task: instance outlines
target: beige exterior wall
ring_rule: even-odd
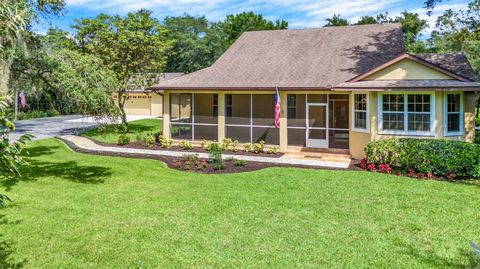
[[[465,120],[465,140],[469,142],[473,142],[475,139],[475,123],[476,119],[475,108],[476,110],[475,101],[476,101],[475,94],[474,92],[465,92],[464,95],[464,105],[465,117],[464,122]]]
[[[127,115],[140,115],[160,117],[162,116],[163,104],[163,100],[162,96],[156,93],[128,93],[128,98],[125,103],[125,111]],[[116,105],[117,103],[117,96],[115,93],[114,98]]]
[[[445,74],[433,69],[408,59],[404,59],[400,61],[374,73],[364,79],[365,80],[403,80],[426,79],[453,79],[453,78]]]
[[[350,102],[349,113],[349,124],[350,128],[349,137],[349,146],[350,153],[355,160],[364,157],[364,148],[370,141],[394,137],[436,138],[444,138],[454,140],[460,140],[473,141],[475,134],[475,102],[474,93],[465,92],[463,96],[465,117],[464,124],[466,131],[465,136],[444,136],[444,92],[434,92],[435,112],[434,131],[432,136],[420,136],[388,135],[379,133],[378,127],[379,125],[378,104],[379,92],[369,92],[369,106],[370,130],[364,132],[352,130],[352,109],[353,101]],[[281,99],[280,138],[280,151],[286,151],[288,147],[287,134],[287,94],[312,94],[312,92],[304,92],[294,91],[290,92],[280,91]],[[217,93],[219,107],[218,116],[218,137],[220,141],[225,137],[225,117],[224,112],[225,94],[254,94],[259,93],[256,91],[246,92],[204,91],[204,93]],[[249,116],[249,102],[250,98],[234,98],[233,110],[235,114]],[[174,111],[170,112],[168,103],[170,92],[165,90],[164,105],[164,133],[170,136],[169,124],[171,115],[176,115]],[[208,99],[210,95],[203,96],[197,95],[195,103],[196,109],[205,109],[205,113],[211,114],[212,104],[212,100]],[[274,109],[269,105],[264,105],[259,111]],[[305,111],[301,109],[297,110],[297,114],[305,116]],[[319,94],[334,93],[330,92],[314,92]],[[263,94],[274,94],[271,92],[260,92]],[[395,91],[389,91],[389,93],[395,93]]]

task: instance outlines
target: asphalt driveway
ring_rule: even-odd
[[[16,130],[10,134],[10,139],[15,140],[23,134],[27,133],[35,135],[35,139],[40,139],[72,134],[78,134],[96,126],[98,124],[92,118],[79,115],[69,115],[67,116],[51,117],[17,121],[15,122]],[[146,118],[153,118],[150,116],[127,116],[128,121]]]

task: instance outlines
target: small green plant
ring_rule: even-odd
[[[129,138],[128,134],[120,134],[118,137],[117,144],[120,145],[126,145],[130,143],[130,136]]]
[[[233,162],[237,159],[233,157],[229,157],[224,160],[228,161]]]
[[[198,161],[196,164],[196,169],[199,170],[203,170],[207,168],[207,162],[205,161]]]
[[[225,167],[223,163],[217,163],[213,164],[212,168],[215,170],[221,170],[225,169]]]
[[[125,134],[128,133],[128,129],[126,125],[122,124],[118,124],[117,126],[116,124],[116,129],[117,133],[121,134]]]
[[[162,148],[171,148],[173,144],[173,140],[166,137],[162,135],[161,135],[159,139],[159,143]]]
[[[247,165],[247,161],[243,160],[235,160],[234,163],[234,165],[238,167],[239,166],[241,166],[242,167]]]
[[[276,154],[278,152],[278,148],[274,147],[271,147],[267,149],[267,154]]]
[[[219,164],[223,165],[222,152],[222,148],[220,144],[216,142],[212,142],[214,143],[211,143],[208,149],[209,157],[209,163],[213,164],[214,166]],[[215,170],[219,170],[221,169],[217,169]]]
[[[185,150],[191,150],[193,147],[193,145],[191,141],[180,141],[178,144],[179,147]]]
[[[144,142],[146,138],[146,135],[143,133],[137,133],[135,136],[135,142]]]
[[[148,147],[153,147],[155,142],[155,139],[153,135],[151,134],[147,134],[144,139],[145,145]]]
[[[253,152],[257,154],[265,152],[264,151],[264,147],[265,143],[262,139],[260,142],[254,144],[253,147]]]
[[[244,148],[244,152],[254,152],[254,145],[251,143],[245,143],[243,147]]]

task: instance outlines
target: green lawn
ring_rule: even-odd
[[[140,133],[145,134],[150,133],[157,132],[162,130],[162,120],[154,118],[152,119],[145,119],[129,122],[129,135],[134,142],[136,134]],[[118,138],[118,134],[113,127],[112,125],[105,128],[93,129],[85,132],[81,135],[94,139],[94,140],[106,143],[117,143]]]
[[[248,173],[221,175],[194,174],[168,169],[159,161],[96,156],[74,153],[57,139],[34,141],[30,145],[30,167],[23,169],[23,178],[18,180],[0,181],[0,192],[8,194],[16,202],[0,212],[0,268],[20,266],[27,268],[199,268],[211,267],[243,268],[298,267],[353,268],[418,268],[473,267],[480,260],[475,258],[467,244],[470,240],[480,242],[480,187],[476,185],[419,180],[357,171],[331,171],[285,168],[272,168]]]

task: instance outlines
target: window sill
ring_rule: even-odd
[[[411,132],[393,131],[379,131],[378,134],[381,135],[385,135],[404,136],[412,136],[431,137],[435,137],[435,135],[430,132]]]
[[[367,129],[360,129],[352,128],[353,129],[350,131],[354,132],[358,132],[363,133],[370,134],[370,131]]]

